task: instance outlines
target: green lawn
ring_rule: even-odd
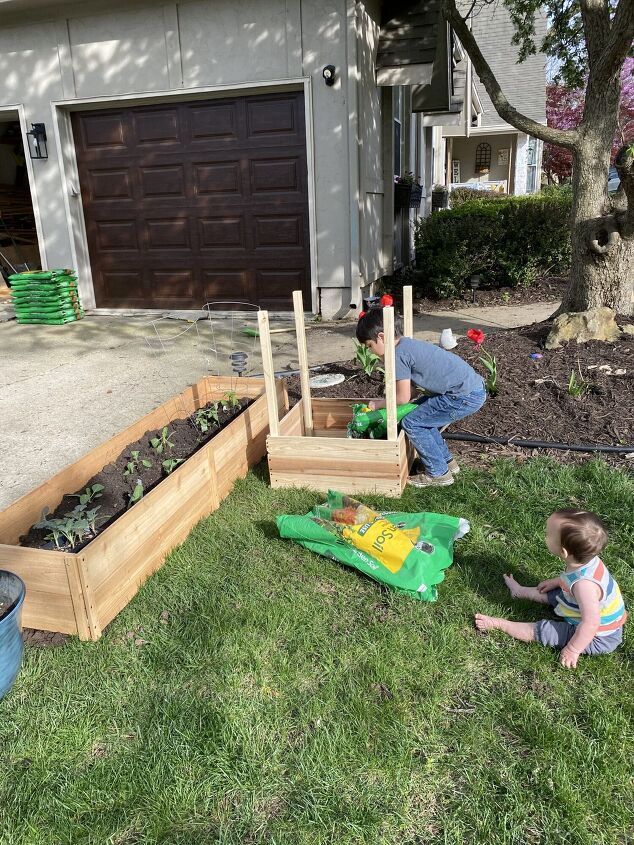
[[[634,607],[633,479],[594,461],[573,469],[534,460],[522,466],[502,461],[488,473],[464,471],[452,488],[433,491],[407,490],[401,509],[446,511],[470,519],[473,531],[460,543],[436,604],[425,604],[388,592],[358,574],[278,539],[274,519],[280,513],[305,512],[322,497],[307,491],[269,491],[262,467],[239,484],[218,512],[202,522],[96,644],[73,641],[59,650],[29,649],[14,691],[0,704],[0,843],[53,845],[165,843],[169,845],[268,843],[275,845],[468,845],[595,845],[634,841],[632,636],[613,657],[582,659],[577,671],[562,670],[553,651],[474,631],[471,618],[476,610],[528,620],[541,618],[545,608],[510,600],[500,576],[507,571],[533,583],[558,571],[543,542],[543,523],[555,508],[581,503],[606,518],[612,535],[605,558]],[[373,498],[368,502],[393,509],[393,500]]]

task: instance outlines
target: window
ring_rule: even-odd
[[[401,158],[402,136],[403,108],[403,103],[402,88],[396,85],[393,90],[393,114],[394,136],[394,176],[397,177],[401,175]]]
[[[538,189],[538,175],[537,173],[539,157],[539,141],[533,137],[529,137],[527,147],[527,168],[526,193],[535,193]]]
[[[476,149],[475,166],[475,174],[482,174],[490,172],[491,156],[491,146],[487,143],[479,143]]]

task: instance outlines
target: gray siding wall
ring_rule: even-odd
[[[517,61],[518,48],[512,44],[514,28],[506,8],[500,3],[485,7],[472,19],[472,31],[484,55],[510,103],[522,113],[535,120],[542,122],[546,121],[545,69],[546,57],[541,52],[518,65]],[[480,80],[476,78],[476,87],[482,103],[482,128],[494,128],[508,126],[497,113]],[[540,43],[546,31],[546,15],[542,13],[536,20],[536,43]]]

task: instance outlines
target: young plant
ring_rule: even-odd
[[[152,461],[145,459],[141,459],[139,462],[139,450],[131,451],[131,459],[127,462],[126,467],[123,473],[124,476],[128,476],[137,472],[139,465],[143,466],[144,468],[148,468],[152,467]]]
[[[168,446],[171,449],[174,445],[169,438],[173,433],[169,431],[166,425],[161,431],[161,435],[150,439],[150,444],[158,455],[162,454]]]
[[[48,518],[48,507],[43,510],[41,520],[35,524],[35,528],[50,528],[50,533],[44,539],[53,541],[58,549],[60,549],[60,538],[63,538],[72,550],[85,539],[96,533],[96,519],[99,505],[87,512],[86,505],[80,503],[70,512],[65,514],[63,518]]]
[[[80,506],[88,504],[95,499],[100,498],[104,489],[104,485],[96,484],[95,485],[86,487],[82,494],[72,494],[73,497],[78,497]]]
[[[356,343],[355,359],[359,364],[367,377],[371,377],[375,370],[381,373],[385,371],[378,364],[380,358],[362,343]]]
[[[171,458],[163,461],[162,466],[167,476],[171,473],[178,465],[184,461],[184,459],[175,459]]]
[[[236,392],[232,391],[227,391],[223,396],[221,400],[221,404],[225,410],[230,409],[234,410],[238,407],[240,403]]]
[[[218,412],[219,403],[215,402],[208,408],[204,408],[197,411],[194,417],[194,423],[199,428],[202,433],[206,433],[210,429],[212,421],[219,425],[219,410]]]
[[[144,492],[144,488],[142,480],[138,478],[134,489],[129,496],[128,501],[128,509],[131,507],[143,497]]]
[[[578,399],[583,398],[590,388],[590,384],[584,381],[580,374],[578,379],[574,369],[571,372],[567,388],[568,394]]]
[[[486,351],[482,350],[482,355],[479,359],[487,371],[487,375],[485,378],[485,385],[487,393],[491,396],[495,396],[498,392],[497,381],[497,365],[496,358]]]

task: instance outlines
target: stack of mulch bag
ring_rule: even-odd
[[[15,311],[17,322],[32,324],[62,324],[78,320],[85,316],[81,306],[77,284],[77,277],[71,269],[54,269],[47,271],[29,271],[11,275],[9,279],[11,286],[11,298]]]

